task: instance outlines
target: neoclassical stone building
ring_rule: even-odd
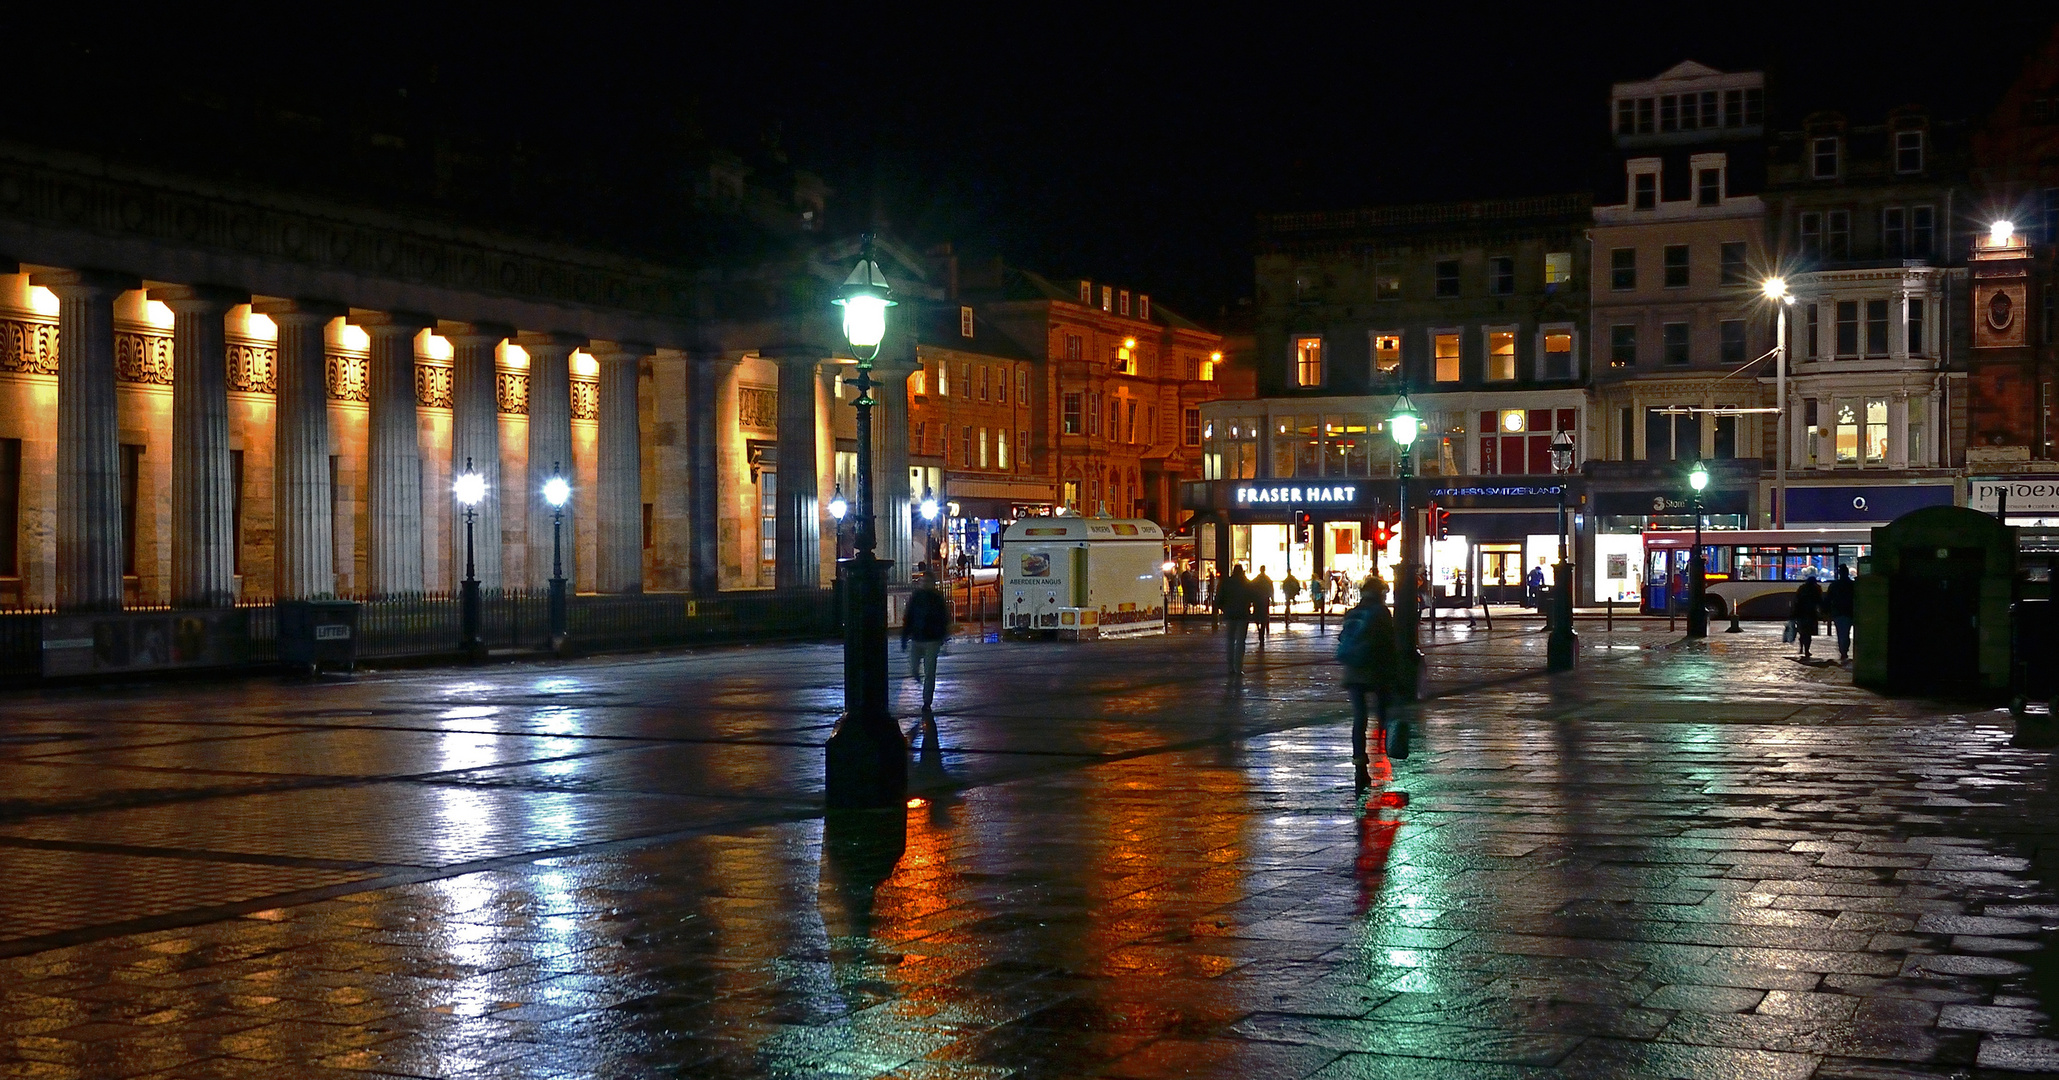
[[[832,296],[857,247],[822,240],[820,181],[796,182],[771,202],[771,217],[792,220],[748,267],[690,268],[280,190],[150,172],[69,153],[0,145],[0,608],[100,611],[139,606],[205,607],[319,596],[393,597],[452,591],[463,573],[463,518],[451,495],[451,477],[471,464],[488,482],[475,529],[477,572],[487,588],[541,589],[551,573],[552,519],[538,492],[555,469],[573,483],[563,528],[566,574],[581,592],[821,587],[833,575],[834,537],[825,524],[838,422],[850,427]],[[912,369],[912,337],[895,333],[882,354],[881,555],[907,566],[906,373]],[[928,295],[914,263],[887,244],[881,259],[905,304]]]

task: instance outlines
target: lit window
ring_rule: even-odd
[[[961,306],[960,313],[960,328],[961,336],[968,339],[974,337],[974,317],[972,308],[968,306]]]
[[[1079,283],[1079,302],[1083,305],[1091,306],[1092,302],[1092,287],[1090,282],[1084,280]]]
[[[1869,463],[1881,463],[1886,460],[1888,436],[1888,407],[1886,399],[1868,399],[1865,405],[1865,460]]]
[[[1317,387],[1323,384],[1322,338],[1318,337],[1303,337],[1295,340],[1296,375],[1297,385],[1304,387]]]
[[[1511,331],[1490,331],[1487,335],[1488,352],[1487,361],[1487,379],[1492,380],[1511,380],[1516,377],[1515,344],[1515,333]]]
[[[1895,135],[1895,167],[1898,174],[1920,173],[1924,167],[1924,132],[1920,130],[1899,131]]]
[[[1112,310],[1112,303],[1113,289],[1109,286],[1103,286],[1101,290],[1101,310],[1108,312]]]
[[[1401,336],[1397,333],[1374,333],[1372,346],[1375,374],[1380,375],[1393,375],[1399,372],[1401,363]]]
[[[1568,330],[1548,330],[1543,333],[1544,378],[1571,378],[1574,374],[1573,351],[1573,334]]]
[[[1000,470],[1007,470],[1009,466],[1009,442],[1005,428],[995,431],[995,439],[996,455],[995,460],[996,468]]]
[[[1859,427],[1854,407],[1849,403],[1841,403],[1837,406],[1834,442],[1836,461],[1840,463],[1856,463],[1858,459],[1859,443]]]
[[[937,370],[937,392],[940,397],[949,397],[950,388],[947,364],[940,363]]]
[[[1460,335],[1456,333],[1438,333],[1434,337],[1435,380],[1441,382],[1457,382],[1460,378]]]
[[[926,396],[926,371],[916,370],[909,375],[909,389],[912,396]]]
[[[1552,252],[1545,255],[1545,283],[1547,287],[1570,282],[1572,277],[1572,252]]]
[[[1835,137],[1816,137],[1811,142],[1812,177],[1816,179],[1836,179],[1840,174],[1840,140]]]
[[[1390,300],[1399,300],[1401,296],[1401,279],[1399,274],[1390,272],[1380,272],[1375,275],[1374,283],[1375,299],[1383,301]]]

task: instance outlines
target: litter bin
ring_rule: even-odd
[[[289,600],[277,604],[277,654],[280,662],[290,670],[312,673],[321,669],[350,671],[354,669],[359,603],[345,600]]]

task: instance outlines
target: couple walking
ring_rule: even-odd
[[[1263,646],[1270,610],[1272,582],[1263,569],[1257,578],[1248,577],[1240,563],[1224,581],[1218,591],[1216,605],[1227,623],[1228,634],[1227,641],[1229,676],[1233,682],[1243,675],[1244,659],[1251,624],[1256,618],[1260,628],[1260,641]]]

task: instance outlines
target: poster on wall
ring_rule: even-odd
[[[1623,579],[1629,576],[1627,555],[1618,553],[1607,555],[1607,571],[1605,576],[1612,579]]]

